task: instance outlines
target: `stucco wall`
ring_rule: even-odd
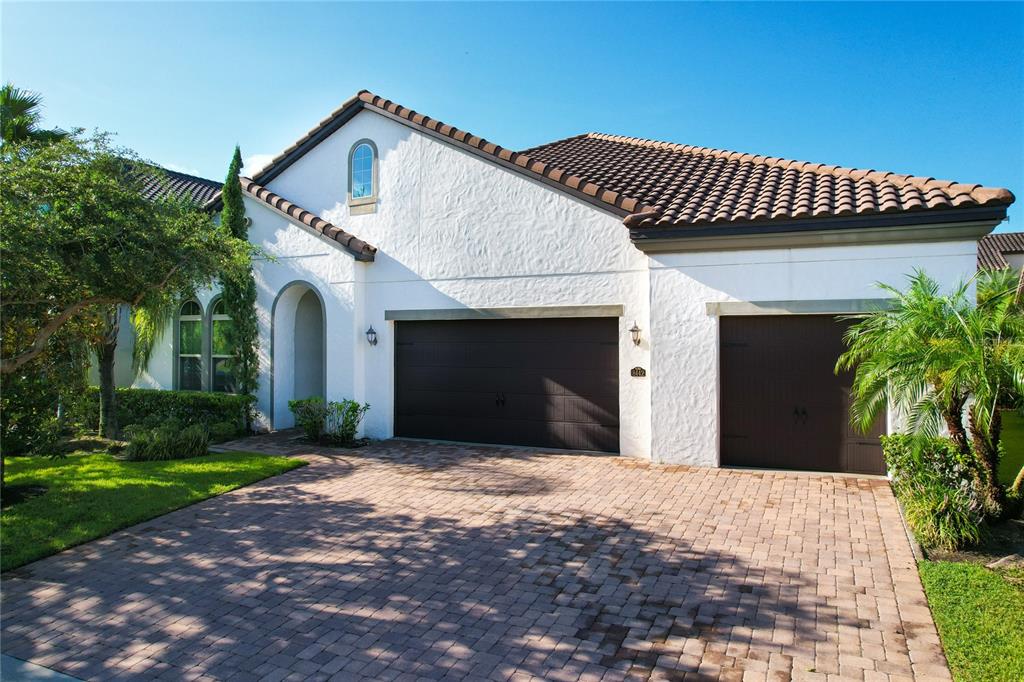
[[[295,389],[295,314],[298,301],[312,288],[322,301],[325,323],[324,374],[327,399],[351,398],[371,403],[363,433],[376,439],[393,436],[394,366],[394,324],[384,319],[387,310],[616,304],[625,307],[619,322],[620,444],[622,453],[661,461],[715,466],[718,461],[718,318],[707,314],[707,302],[878,298],[875,281],[899,283],[905,274],[921,267],[947,286],[973,272],[976,246],[973,242],[833,247],[646,255],[633,247],[619,218],[443,143],[375,113],[363,111],[270,183],[270,189],[379,248],[375,263],[363,263],[258,201],[246,198],[251,240],[269,256],[255,262],[261,339],[260,426],[280,428],[293,424],[286,406]],[[378,200],[373,213],[352,216],[346,203],[348,154],[354,142],[371,138],[380,152]],[[173,377],[172,334],[167,335],[145,380],[169,388]],[[633,346],[628,330],[635,320],[642,330],[642,345]],[[380,342],[371,348],[363,333],[372,324]],[[645,379],[629,376],[634,365],[649,369]],[[199,296],[206,309],[211,292]]]
[[[885,298],[874,283],[902,284],[907,274],[920,267],[946,287],[974,273],[977,245],[973,242],[935,243],[739,251],[655,255],[651,261],[651,331],[655,352],[652,360],[651,379],[654,395],[652,421],[652,451],[656,461],[708,466],[718,465],[719,422],[718,317],[708,314],[706,303],[724,301],[781,301]]]
[[[635,319],[643,329],[648,325],[647,258],[632,246],[620,219],[370,112],[362,112],[268,185],[271,189],[378,247],[377,262],[357,265],[350,278],[332,278],[330,288],[355,287],[357,301],[354,314],[355,352],[351,357],[351,395],[372,405],[365,423],[365,433],[376,438],[393,435],[393,324],[385,321],[385,310],[490,307],[620,304],[626,312],[620,320],[620,428],[622,453],[649,457],[649,383],[629,375],[631,366],[648,366],[649,346],[634,347],[627,331]],[[345,204],[348,154],[353,143],[366,137],[374,141],[380,153],[380,198],[374,214],[352,216]],[[344,357],[333,345],[339,331],[328,313],[328,357]],[[370,348],[362,334],[371,323],[379,334],[379,345]],[[328,382],[328,391],[344,385]]]

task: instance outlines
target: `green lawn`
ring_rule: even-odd
[[[923,561],[918,567],[954,678],[963,681],[995,681],[1024,680],[1024,589],[1006,580],[1005,576],[977,564]]]
[[[999,469],[999,478],[1006,486],[1012,483],[1024,464],[1024,417],[1016,413],[1004,413],[1003,429],[1001,437],[1004,453]]]
[[[301,460],[247,453],[212,454],[191,459],[150,462],[130,462],[118,460],[106,453],[88,454],[80,453],[56,460],[40,457],[5,457],[6,481],[9,486],[46,486],[46,492],[3,509],[0,513],[0,570],[7,570],[182,507],[303,465]]]

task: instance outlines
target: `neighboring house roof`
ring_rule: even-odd
[[[243,191],[255,199],[265,204],[288,217],[304,225],[328,239],[338,243],[342,247],[353,255],[357,260],[366,261],[374,261],[377,249],[342,229],[283,198],[255,182],[251,178],[240,177],[240,181]]]
[[[510,150],[364,90],[349,99],[253,176],[254,182],[267,184],[361,111],[370,110],[618,215],[633,232],[634,239],[666,234],[658,231],[669,227],[673,236],[770,233],[791,230],[829,230],[849,227],[1001,220],[1014,197],[1009,190],[871,170],[862,170],[634,138],[588,133],[521,151]],[[214,197],[207,206],[219,209],[219,197]]]
[[[198,204],[204,204],[221,191],[223,183],[171,170],[159,168],[165,178],[153,176],[147,179],[143,192],[144,197],[151,200],[169,196],[189,199]]]
[[[1005,269],[1011,267],[1004,255],[1012,253],[1024,253],[1024,232],[1011,232],[1009,233],[996,233],[987,235],[978,241],[977,263],[979,268],[992,269]]]
[[[627,220],[629,227],[696,226],[841,217],[899,212],[944,210],[984,206],[1007,206],[1015,200],[1009,190],[871,170],[862,170],[627,137],[588,133],[525,150],[531,157],[560,168],[608,190],[637,199],[652,210],[648,214]]]

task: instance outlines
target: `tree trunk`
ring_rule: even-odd
[[[966,455],[970,455],[970,450],[967,433],[962,423],[964,403],[966,402],[964,398],[954,397],[943,413],[943,415],[950,438],[954,443],[962,454]]]
[[[995,508],[996,513],[1001,513],[1004,508],[1005,498],[1005,491],[998,478],[998,470],[1000,455],[998,447],[1001,430],[1001,415],[998,409],[993,413],[988,433],[982,432],[977,423],[973,408],[968,413],[968,423],[974,451],[984,473],[988,495]]]
[[[114,371],[115,367],[115,356],[119,331],[120,309],[116,306],[111,306],[105,313],[106,327],[102,338],[96,342],[95,347],[98,363],[100,386],[99,435],[103,437],[112,439],[118,437],[118,427]]]
[[[1021,496],[1024,492],[1024,466],[1022,466],[1011,487],[1011,492],[1016,496]]]
[[[116,348],[116,340],[112,343],[105,343],[97,346],[97,351],[100,387],[99,434],[106,438],[116,438],[118,429],[116,410],[116,398],[114,378],[114,360]]]

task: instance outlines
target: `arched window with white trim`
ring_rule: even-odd
[[[178,323],[178,349],[177,366],[178,388],[182,390],[202,390],[203,319],[202,308],[196,300],[189,300],[184,302],[179,310]]]
[[[371,140],[365,139],[355,143],[349,152],[349,180],[348,197],[350,208],[364,207],[362,211],[354,212],[372,212],[373,206],[377,201],[379,178],[378,173],[379,163],[376,145]]]

